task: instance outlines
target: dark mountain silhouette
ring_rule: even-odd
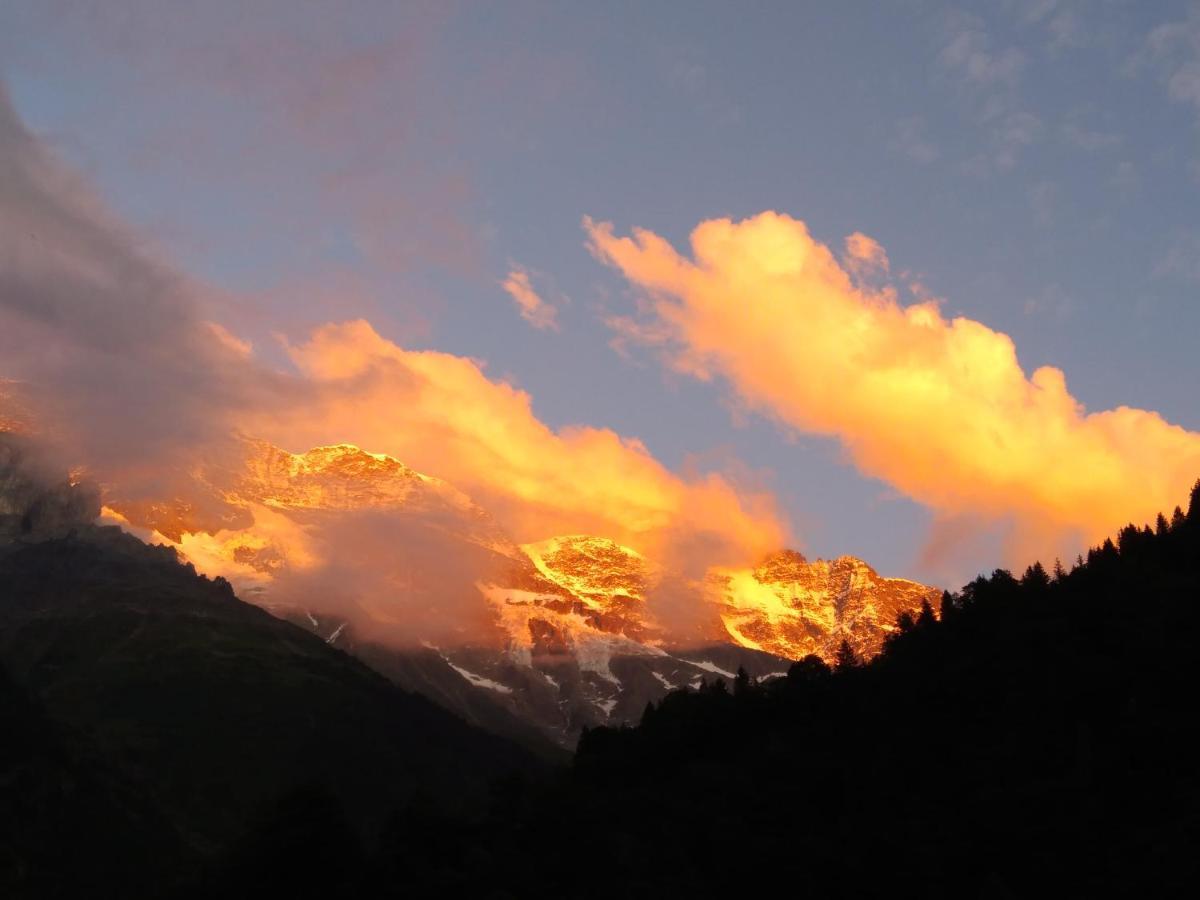
[[[199,577],[169,550],[150,547],[119,531],[87,525],[95,498],[66,483],[32,486],[10,465],[0,525],[0,889],[3,896],[592,897],[733,896],[785,890],[817,897],[1183,895],[1196,879],[1200,815],[1193,662],[1200,630],[1200,483],[1188,506],[1148,527],[1128,526],[1071,567],[1032,565],[1018,578],[1002,569],[899,619],[881,654],[866,663],[848,640],[833,655],[833,666],[813,655],[793,664],[785,676],[758,681],[746,671],[648,703],[639,725],[584,731],[571,768],[551,770],[512,743],[476,730],[304,630],[236,599],[227,584]]]
[[[65,733],[23,689],[0,670],[0,882],[0,897],[112,895],[116,886],[129,884],[129,870],[136,866],[146,884],[160,883],[170,878],[183,855],[180,838],[170,822],[139,790],[86,748],[86,742]]]
[[[446,815],[471,816],[485,807],[489,782],[506,772],[539,772],[542,766],[518,746],[471,728],[422,697],[403,692],[361,663],[310,634],[234,597],[227,583],[200,578],[166,549],[149,547],[116,529],[79,526],[65,535],[0,543],[0,663],[8,674],[0,684],[5,752],[0,780],[0,886],[15,896],[71,895],[71,884],[85,878],[89,895],[124,892],[126,897],[168,883],[240,840],[252,824],[302,788],[314,791],[365,835],[376,833],[390,813],[420,798]],[[106,870],[124,877],[92,884]]]
[[[470,823],[412,809],[395,819],[353,885],[366,896],[744,896],[780,890],[816,897],[909,896],[1178,896],[1192,891],[1199,866],[1200,790],[1194,672],[1200,625],[1200,484],[1188,512],[1160,518],[1155,528],[1129,526],[1067,570],[1033,565],[1018,578],[1002,569],[942,598],[940,620],[931,607],[903,617],[881,656],[864,665],[847,644],[833,668],[814,656],[795,663],[786,677],[757,685],[748,675],[671,695],[647,709],[639,727],[591,729],[581,740],[571,775],[560,784],[498,794],[488,818]]]
[[[485,509],[448,482],[415,471],[398,459],[345,443],[292,453],[262,440],[245,439],[181,477],[178,488],[154,499],[124,497],[118,485],[108,485],[104,502],[129,522],[175,542],[202,534],[208,565],[218,559],[240,595],[358,657],[403,688],[429,697],[470,723],[565,759],[585,727],[635,723],[647,703],[718,673],[730,679],[740,665],[756,676],[782,676],[791,660],[812,652],[828,658],[844,638],[865,658],[876,654],[901,611],[913,611],[941,591],[901,579],[885,578],[855,557],[809,561],[793,550],[768,554],[757,567],[717,570],[701,582],[604,536],[568,533],[521,545]],[[294,524],[296,528],[255,527],[265,510]]]

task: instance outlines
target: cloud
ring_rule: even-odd
[[[1196,111],[1200,113],[1200,14],[1193,12],[1184,20],[1162,24],[1154,28],[1147,37],[1143,51],[1132,61],[1135,66],[1147,60],[1156,68],[1172,99],[1192,106]]]
[[[1021,17],[1024,23],[1038,25],[1045,28],[1048,38],[1047,49],[1053,54],[1065,50],[1083,46],[1088,42],[1089,36],[1080,15],[1083,11],[1072,4],[1058,0],[1033,0],[1025,4],[1024,13]]]
[[[522,543],[564,533],[592,533],[610,537],[655,558],[687,555],[702,544],[713,555],[749,559],[787,541],[787,529],[767,493],[741,492],[727,479],[713,473],[686,480],[663,467],[639,440],[621,436],[610,430],[580,425],[554,430],[536,418],[529,395],[502,381],[489,380],[479,362],[445,353],[405,349],[379,335],[366,321],[323,325],[307,341],[289,346],[290,355],[312,391],[310,405],[296,410],[267,410],[246,428],[289,449],[343,440],[395,456],[420,471],[443,477],[495,514]]]
[[[112,159],[105,174],[143,180],[160,195],[160,206],[195,206],[198,181],[211,202],[227,213],[216,225],[192,215],[176,245],[193,258],[217,248],[234,255],[254,236],[256,277],[328,274],[337,261],[348,270],[371,275],[380,291],[396,284],[396,276],[433,266],[479,277],[484,243],[473,221],[473,167],[454,150],[453,132],[476,95],[469,85],[451,84],[443,67],[442,34],[456,12],[445,4],[380,4],[364,29],[364,3],[352,11],[316,4],[266,0],[252,5],[217,2],[173,8],[145,0],[119,0],[101,5],[49,0],[23,12],[14,22],[11,55],[34,80],[52,58],[55,78],[66,71],[107,91],[113,79],[121,85],[120,108],[140,111],[123,119],[119,146],[108,142],[113,131],[96,125],[103,102],[78,110],[69,126],[88,132],[88,147]]]
[[[1016,88],[1026,63],[1025,55],[1014,46],[1000,51],[993,50],[980,20],[971,16],[958,16],[949,30],[948,39],[940,55],[941,62],[947,67],[965,76],[969,81],[987,88],[999,87]]]
[[[1153,267],[1152,274],[1157,278],[1167,278],[1186,283],[1200,284],[1200,232],[1192,231],[1185,231],[1174,234]]]
[[[1046,365],[1026,376],[1010,337],[964,317],[945,319],[934,300],[902,305],[893,287],[875,289],[861,283],[797,220],[771,211],[743,221],[709,220],[691,233],[691,258],[680,254],[663,238],[642,229],[620,238],[607,223],[584,222],[593,254],[620,271],[644,296],[648,333],[668,366],[703,379],[724,378],[746,405],[790,428],[839,439],[858,468],[938,512],[939,517],[1011,522],[1008,551],[1017,562],[1035,553],[1051,555],[1099,537],[1128,521],[1143,522],[1178,503],[1200,471],[1200,436],[1164,421],[1157,413],[1125,407],[1090,413],[1068,392],[1062,371]]]
[[[1069,121],[1060,126],[1061,137],[1068,143],[1080,149],[1090,152],[1113,148],[1121,144],[1123,139],[1120,134],[1089,128],[1077,122]]]
[[[955,11],[945,17],[944,28],[945,39],[938,60],[944,70],[952,76],[970,102],[971,113],[982,130],[986,145],[985,149],[967,162],[963,168],[970,174],[986,174],[994,170],[1005,171],[1014,167],[1023,150],[1035,142],[1042,132],[1042,123],[1035,115],[1023,108],[1020,97],[1020,86],[1028,61],[1026,55],[1017,47],[995,48],[982,20],[976,16]]]
[[[1183,19],[1159,25],[1150,31],[1143,45],[1125,65],[1126,72],[1134,73],[1146,65],[1163,84],[1170,99],[1189,107],[1200,124],[1200,9],[1193,6]],[[1194,179],[1200,168],[1200,162],[1193,158],[1186,166]]]
[[[1029,202],[1033,215],[1034,222],[1038,227],[1047,228],[1053,224],[1060,199],[1060,191],[1057,184],[1045,179],[1034,184],[1028,191]]]
[[[554,430],[537,418],[529,395],[487,375],[478,361],[435,351],[405,349],[362,320],[321,325],[297,341],[284,339],[282,362],[271,365],[257,348],[214,319],[208,288],[177,270],[108,211],[87,185],[62,166],[24,126],[0,93],[0,421],[29,419],[69,465],[84,465],[138,525],[137,510],[178,501],[200,522],[179,544],[203,569],[229,565],[219,550],[286,544],[295,565],[272,583],[272,600],[321,600],[368,623],[419,623],[425,634],[467,622],[465,609],[483,610],[473,584],[484,565],[443,536],[453,531],[427,519],[376,511],[289,520],[262,503],[231,513],[218,491],[192,477],[198,471],[238,471],[246,447],[239,435],[265,438],[293,452],[346,441],[386,454],[466,491],[518,541],[531,541],[573,531],[614,538],[659,560],[693,571],[699,563],[740,564],[788,542],[788,529],[769,494],[713,472],[681,476],[662,466],[639,440],[585,424]]]
[[[1112,175],[1109,179],[1109,183],[1120,196],[1127,197],[1135,195],[1141,187],[1141,176],[1135,164],[1128,160],[1122,160],[1117,165]]]
[[[940,156],[940,151],[934,142],[926,136],[926,122],[922,117],[914,116],[899,121],[896,126],[896,133],[891,146],[905,156],[918,163],[925,165],[935,162]]]
[[[878,276],[886,276],[890,269],[890,263],[884,248],[872,238],[860,232],[855,232],[847,237],[845,241],[846,250],[842,260],[845,268],[857,278],[863,280]]]
[[[521,267],[515,267],[509,273],[501,285],[515,302],[522,317],[534,327],[540,330],[550,329],[559,330],[556,307],[543,299],[532,287],[529,273]]]
[[[160,472],[170,464],[180,466],[193,449],[226,432],[233,416],[279,386],[275,378],[248,368],[244,346],[206,320],[198,286],[157,259],[139,238],[113,218],[85,184],[58,163],[23,126],[0,85],[0,377],[20,382],[23,402],[59,443],[70,446],[103,479],[121,479],[130,491],[161,489]]]

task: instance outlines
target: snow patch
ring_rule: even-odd
[[[641,643],[624,636],[601,631],[576,612],[559,612],[544,604],[551,602],[562,603],[559,595],[539,593],[482,583],[478,587],[491,604],[509,638],[508,654],[519,665],[530,666],[532,661],[532,639],[530,621],[536,619],[548,624],[566,640],[580,668],[616,685],[621,684],[611,671],[609,663],[613,655],[668,656],[661,648]]]
[[[661,674],[657,672],[650,673],[669,691],[676,690],[675,686],[671,681]]]
[[[474,686],[496,691],[500,693],[508,694],[512,694],[512,688],[495,681],[471,672],[455,664],[443,656],[449,666]]]
[[[736,678],[736,674],[723,669],[708,661],[696,661],[687,659],[680,657],[681,661],[700,669],[732,679]]]

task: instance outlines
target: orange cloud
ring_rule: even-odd
[[[518,267],[510,271],[502,286],[515,302],[522,317],[534,327],[540,330],[549,329],[558,330],[558,324],[556,320],[557,310],[554,306],[546,301],[533,289],[528,272]]]
[[[383,338],[364,320],[317,328],[308,342],[287,348],[313,393],[310,401],[280,410],[264,410],[243,423],[243,429],[294,450],[344,440],[401,459],[413,468],[448,480],[497,515],[519,541],[528,542],[563,533],[592,533],[608,536],[657,558],[701,557],[747,560],[785,544],[789,533],[767,493],[740,491],[728,480],[714,473],[687,480],[662,467],[641,442],[601,428],[573,426],[554,431],[535,416],[529,395],[506,383],[489,379],[477,362],[442,352],[407,350]]]
[[[645,293],[641,330],[625,327],[623,336],[649,335],[672,367],[702,379],[723,376],[748,406],[792,428],[840,439],[862,472],[884,480],[945,517],[1007,519],[1016,524],[1013,555],[1056,552],[1102,536],[1127,521],[1143,522],[1178,503],[1200,471],[1200,435],[1167,422],[1155,412],[1125,407],[1090,413],[1068,392],[1062,371],[1045,365],[1026,377],[1010,337],[964,317],[945,319],[934,300],[902,306],[893,288],[870,288],[864,276],[886,273],[886,256],[879,244],[859,233],[849,239],[844,263],[811,236],[803,222],[771,211],[743,221],[713,220],[700,224],[691,234],[692,258],[684,257],[658,235],[635,228],[632,237],[617,237],[610,224],[584,221],[592,251]]]

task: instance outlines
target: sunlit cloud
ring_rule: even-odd
[[[513,267],[501,285],[515,303],[520,314],[530,325],[539,330],[551,329],[558,330],[557,308],[539,295],[532,285],[528,271],[520,267]]]
[[[420,622],[426,633],[480,610],[474,567],[431,523],[398,510],[372,510],[300,522],[257,500],[230,513],[221,491],[195,473],[235,471],[244,461],[245,437],[266,439],[291,452],[344,442],[389,455],[470,495],[514,541],[529,542],[568,532],[604,535],[697,576],[707,564],[741,564],[789,542],[789,530],[768,491],[742,488],[740,475],[708,471],[682,475],[667,469],[640,440],[584,424],[554,429],[537,417],[529,394],[486,374],[482,362],[452,354],[402,347],[363,319],[296,329],[277,347],[251,343],[214,316],[207,288],[158,256],[29,132],[0,93],[0,424],[33,414],[37,428],[68,465],[82,467],[116,499],[109,517],[160,541],[136,513],[160,503],[184,507],[196,522],[173,530],[173,541],[201,570],[254,580],[241,558],[264,549],[287,551],[288,575],[271,578],[274,599],[303,598],[367,612],[369,620]],[[417,560],[427,580],[423,592],[405,587]],[[423,598],[420,610],[407,605],[409,596]]]
[[[839,438],[862,473],[884,480],[946,518],[1012,521],[1009,552],[1019,559],[1081,546],[1127,521],[1143,522],[1178,503],[1200,471],[1200,436],[1167,422],[1155,412],[1125,407],[1090,413],[1068,392],[1063,371],[1044,365],[1026,376],[1010,337],[964,317],[946,319],[933,299],[904,306],[893,287],[872,288],[853,274],[863,257],[878,256],[860,235],[852,238],[844,261],[811,236],[804,222],[770,211],[737,223],[726,219],[705,221],[692,232],[690,258],[650,231],[635,229],[630,237],[618,237],[610,224],[584,221],[591,248],[598,258],[618,269],[642,293],[642,327],[622,330],[626,341],[642,335],[672,368],[704,380],[726,379],[743,403],[792,429]]]
[[[449,480],[498,516],[520,541],[538,540],[557,533],[603,534],[653,556],[671,555],[702,544],[717,555],[747,559],[783,544],[789,535],[768,494],[740,494],[728,480],[714,473],[686,481],[657,462],[642,442],[606,429],[580,425],[553,430],[534,414],[531,396],[503,381],[490,379],[477,361],[445,353],[406,349],[379,335],[368,322],[358,321],[322,326],[306,341],[289,347],[290,356],[311,389],[309,401],[294,412],[266,410],[248,428],[283,446],[300,449],[340,440],[388,453],[421,471]]]

